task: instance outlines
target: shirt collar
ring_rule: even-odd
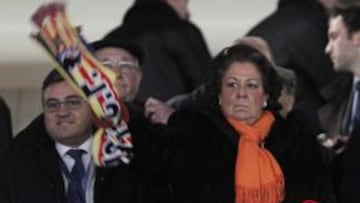
[[[354,76],[353,82],[353,86],[354,88],[356,84],[359,80],[360,82],[360,77],[358,76]]]
[[[85,151],[89,154],[91,154],[92,142],[93,136],[89,136],[89,138],[79,146],[74,148],[72,147],[67,146],[58,142],[56,142],[55,146],[61,158],[65,158],[64,157],[68,151],[68,150],[73,149],[80,149]]]

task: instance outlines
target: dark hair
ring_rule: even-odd
[[[211,91],[211,98],[212,105],[218,105],[218,96],[221,90],[221,82],[225,72],[226,72],[232,63],[236,62],[249,62],[255,65],[261,76],[264,90],[269,96],[266,109],[273,110],[277,110],[281,107],[278,101],[278,97],[281,95],[282,84],[280,79],[272,64],[261,52],[254,48],[250,46],[242,44],[238,44],[226,48],[221,51],[213,60],[211,64],[211,68],[213,72],[211,80],[208,84]]]
[[[55,69],[55,68],[51,70],[45,78],[42,84],[41,93],[42,91],[42,98],[44,93],[44,92],[46,88],[55,83],[56,83],[60,82],[65,81],[65,80],[61,74]]]
[[[355,32],[360,30],[360,7],[358,6],[356,6],[344,7],[337,6],[332,10],[331,15],[333,17],[341,16],[350,36]]]

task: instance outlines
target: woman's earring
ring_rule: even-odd
[[[221,100],[222,99],[218,98],[218,103],[220,107],[221,105]]]
[[[268,104],[266,100],[263,102],[263,108],[266,108]]]

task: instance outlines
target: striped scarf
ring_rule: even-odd
[[[132,151],[133,146],[131,141],[131,137],[127,125],[122,117],[121,106],[118,93],[115,88],[114,84],[116,79],[115,74],[110,70],[106,68],[91,54],[85,41],[80,35],[78,30],[72,26],[65,11],[65,5],[60,3],[50,3],[40,7],[32,16],[32,20],[39,30],[33,37],[47,52],[54,61],[58,64],[56,69],[80,94],[83,98],[87,100],[92,111],[94,119],[98,129],[95,133],[92,153],[94,161],[97,166],[105,167],[116,166],[120,164],[128,164],[131,160],[133,156]]]

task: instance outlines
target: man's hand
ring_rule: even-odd
[[[175,110],[175,109],[171,107],[163,102],[155,98],[151,97],[149,98],[148,98],[145,104],[145,116],[150,119],[150,121],[154,123],[158,123],[167,124],[169,118]]]

